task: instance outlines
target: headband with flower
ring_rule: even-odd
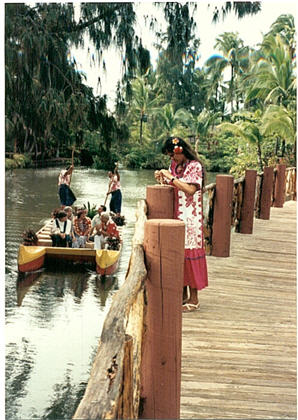
[[[176,138],[175,137],[172,141],[172,145],[173,144],[175,145],[173,151],[176,154],[181,154],[183,152],[183,148],[182,146],[178,146],[179,142],[180,141]]]

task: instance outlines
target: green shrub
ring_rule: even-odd
[[[24,168],[29,167],[32,162],[30,157],[28,155],[18,154],[14,154],[13,157],[13,159],[5,159],[5,169],[8,170],[9,170],[17,168]]]
[[[11,170],[17,168],[17,164],[15,160],[14,159],[10,159],[6,158],[5,161],[5,170]]]
[[[92,208],[89,201],[88,203],[87,201],[87,207],[84,203],[83,207],[86,209],[87,209],[87,217],[91,218],[92,219],[97,213],[97,208],[96,204],[92,205]]]

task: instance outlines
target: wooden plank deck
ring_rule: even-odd
[[[254,233],[250,235],[232,233],[231,242],[231,256],[227,258],[208,257],[209,287],[199,293],[201,310],[196,312],[183,314],[182,349],[181,419],[296,419],[296,202],[290,200],[281,208],[272,208],[270,220],[254,219]]]

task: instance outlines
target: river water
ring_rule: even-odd
[[[5,286],[5,338],[6,360],[5,385],[6,420],[49,419],[71,419],[86,387],[93,359],[96,352],[105,316],[109,309],[113,294],[120,288],[124,281],[131,250],[131,242],[134,230],[136,203],[146,197],[146,186],[155,184],[153,171],[147,170],[133,171],[121,170],[121,181],[123,196],[122,212],[126,219],[124,234],[124,242],[119,269],[115,276],[107,277],[104,282],[96,273],[85,268],[78,271],[47,269],[27,276],[25,280],[18,279],[17,264],[17,255],[22,233],[27,227],[37,231],[50,216],[51,210],[59,206],[57,186],[58,167],[45,169],[21,169],[6,173],[6,202]],[[72,179],[72,188],[77,198],[76,205],[93,204],[99,205],[104,203],[108,183],[107,172],[83,168],[75,168]],[[214,177],[209,176],[207,181],[212,182]]]

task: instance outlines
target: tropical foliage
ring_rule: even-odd
[[[70,156],[72,146],[76,148],[75,159],[82,164],[99,168],[109,168],[116,160],[131,168],[159,168],[167,163],[161,152],[162,141],[169,135],[178,135],[189,139],[202,157],[209,170],[231,172],[239,176],[245,168],[262,169],[264,165],[273,164],[281,160],[293,166],[296,160],[296,49],[294,17],[290,15],[282,15],[274,22],[258,48],[253,49],[244,44],[238,33],[225,32],[216,38],[215,47],[219,53],[210,57],[203,66],[199,65],[200,41],[196,34],[196,3],[182,3],[156,3],[163,10],[167,28],[165,32],[156,32],[156,45],[160,54],[154,69],[150,62],[150,52],[144,48],[140,39],[135,33],[135,3],[81,3],[79,18],[72,3],[38,3],[34,6],[18,3],[5,4],[5,76],[6,102],[5,107],[6,151],[11,159],[6,161],[7,167],[28,166],[32,161]],[[85,75],[77,69],[77,63],[70,53],[71,46],[84,47],[87,38],[94,47],[98,57],[97,65],[104,67],[103,51],[113,45],[123,53],[123,66],[122,77],[118,84],[114,112],[107,109],[107,96],[95,96],[92,89],[86,85]],[[214,22],[233,10],[239,18],[260,11],[261,2],[228,2],[214,9]]]

